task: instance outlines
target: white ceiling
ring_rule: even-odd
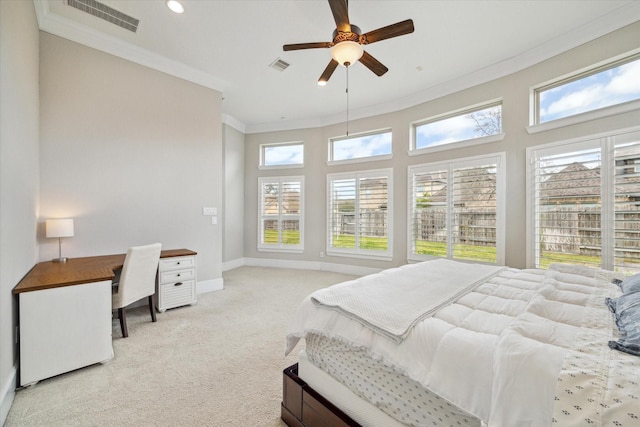
[[[163,0],[101,0],[107,5],[140,20],[138,31],[134,33],[68,6],[65,0],[34,0],[40,29],[223,92],[222,107],[225,121],[248,133],[302,127],[311,127],[344,121],[346,117],[346,69],[339,66],[325,88],[315,83],[330,60],[329,48],[283,52],[282,44],[330,41],[335,25],[327,0],[182,0],[186,12],[178,16],[170,11]],[[640,1],[537,0],[463,1],[412,0],[408,1],[350,0],[349,20],[365,32],[410,18],[414,21],[415,33],[367,45],[366,50],[390,69],[380,78],[359,63],[349,68],[349,115],[351,119],[405,108],[516,71],[634,22],[640,20]],[[278,57],[292,65],[281,73],[268,66]]]

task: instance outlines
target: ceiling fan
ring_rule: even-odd
[[[332,54],[332,59],[318,80],[318,85],[325,85],[339,64],[347,67],[359,60],[365,66],[380,77],[387,72],[388,68],[364,50],[362,46],[383,40],[411,33],[414,31],[413,21],[409,19],[362,34],[360,28],[355,25],[350,24],[348,13],[348,0],[328,0],[336,25],[331,42],[317,42],[311,43],[289,44],[283,46],[284,51],[319,48],[331,48]]]

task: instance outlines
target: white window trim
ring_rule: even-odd
[[[623,103],[586,112],[558,119],[548,121],[540,124],[531,125],[525,128],[529,134],[534,134],[573,125],[587,122],[598,119],[635,111],[640,111],[640,100],[634,100]]]
[[[328,161],[326,165],[330,166],[349,164],[352,164],[369,162],[385,160],[389,160],[394,157],[390,154],[382,155],[366,157],[350,159],[332,161]]]
[[[305,191],[304,186],[304,176],[284,176],[280,177],[258,177],[258,195],[259,199],[258,210],[258,235],[257,250],[260,252],[297,253],[304,253],[304,195]],[[262,227],[262,204],[261,189],[263,183],[276,182],[281,186],[283,181],[288,182],[299,181],[301,186],[300,199],[300,214],[295,216],[299,218],[300,236],[300,241],[299,245],[266,245],[261,243],[261,237],[263,232]],[[279,219],[286,218],[286,215],[272,215]]]
[[[407,261],[416,262],[440,258],[432,255],[419,255],[413,253],[413,236],[412,223],[413,193],[412,178],[415,173],[419,173],[431,170],[441,170],[445,168],[449,170],[453,168],[470,167],[484,163],[488,160],[496,161],[499,169],[499,173],[496,177],[496,194],[502,195],[496,199],[496,260],[495,265],[505,265],[506,240],[506,154],[505,152],[495,153],[451,160],[409,166],[407,170]],[[448,254],[452,253],[449,245],[447,249]],[[477,261],[467,261],[470,262],[479,262]]]
[[[408,153],[409,156],[414,156],[428,154],[442,151],[462,148],[501,141],[505,138],[505,133],[500,133],[500,134],[470,139],[434,146],[411,150]]]
[[[640,54],[640,48],[639,48],[591,65],[538,84],[530,88],[529,93],[529,125],[525,128],[529,134],[533,134],[602,118],[633,111],[640,110],[640,100],[634,100],[623,103],[597,109],[541,123],[536,123],[537,111],[536,93],[539,89],[565,81],[569,81],[573,78],[596,70],[634,56]]]
[[[417,139],[416,134],[417,127],[425,124],[432,123],[473,112],[499,105],[503,107],[503,98],[497,98],[490,100],[468,106],[462,108],[415,121],[410,124],[410,143],[409,156],[435,152],[457,148],[461,148],[473,145],[494,142],[504,139],[505,133],[503,132],[499,134],[474,138],[428,147],[416,148]]]
[[[372,156],[355,158],[349,159],[333,160],[333,145],[335,141],[341,141],[379,134],[387,133],[391,133],[391,148],[393,152],[393,132],[391,128],[384,128],[375,130],[363,132],[346,136],[332,137],[328,139],[327,165],[330,166],[348,164],[360,163],[392,159],[392,154],[387,154]]]
[[[640,125],[626,128],[564,140],[526,148],[526,252],[526,264],[527,268],[535,268],[536,247],[537,248],[535,223],[536,219],[535,212],[535,168],[536,152],[542,150],[551,152],[555,151],[559,154],[568,151],[564,147],[571,146],[570,151],[580,151],[582,142],[585,149],[596,145],[595,141],[617,136],[618,135],[640,131]]]
[[[304,141],[292,141],[288,142],[270,143],[260,144],[259,150],[259,159],[258,170],[290,169],[295,169],[304,168]],[[292,146],[294,145],[301,145],[303,148],[303,161],[301,164],[281,165],[265,165],[264,162],[265,161],[264,157],[265,147],[284,146]]]
[[[326,207],[327,211],[326,234],[326,248],[325,253],[330,256],[334,256],[365,259],[391,261],[393,257],[393,168],[384,168],[384,169],[328,174],[327,177],[327,200]],[[349,249],[344,249],[331,247],[331,194],[330,189],[332,180],[353,178],[357,180],[364,177],[378,177],[384,174],[387,178],[387,250],[383,252],[381,251],[364,250],[359,248]]]

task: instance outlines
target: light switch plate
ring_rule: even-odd
[[[202,210],[202,215],[209,216],[213,216],[217,215],[217,208],[215,207],[203,207]]]

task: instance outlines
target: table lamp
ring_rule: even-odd
[[[72,218],[66,219],[46,219],[46,238],[58,238],[59,246],[59,257],[52,260],[54,262],[65,263],[69,259],[61,256],[61,237],[70,237],[74,236],[74,222]]]

